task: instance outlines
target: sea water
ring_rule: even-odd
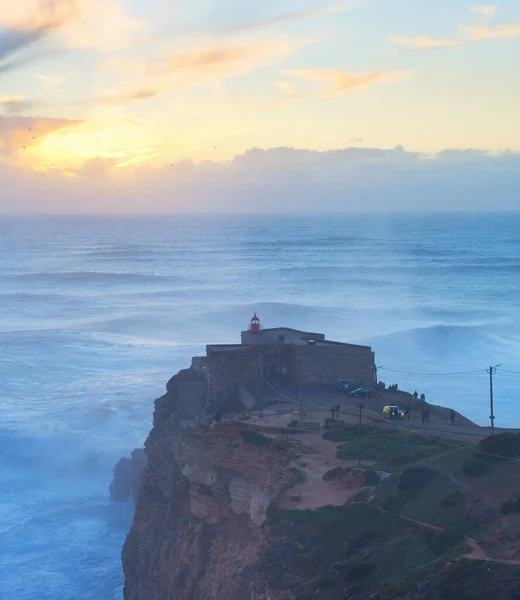
[[[166,380],[212,342],[236,342],[255,310],[266,327],[282,325],[326,333],[329,339],[373,344],[382,381],[424,394],[431,403],[453,406],[480,424],[488,424],[488,367],[501,364],[495,376],[495,408],[498,426],[520,426],[520,215],[393,216],[200,216],[1,217],[0,231],[0,598],[16,600],[119,600],[122,595],[121,548],[132,519],[132,508],[125,504],[111,505],[107,495],[114,463],[144,441],[151,427],[153,399],[163,393]]]

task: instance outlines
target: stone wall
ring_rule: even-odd
[[[263,353],[263,347],[241,347],[225,350],[208,348],[208,366],[210,382],[209,409],[219,407],[222,411],[224,406],[228,407],[225,412],[242,410],[246,407],[250,408],[256,387],[260,357]]]
[[[325,341],[325,335],[321,333],[306,332],[289,328],[279,327],[281,328],[273,328],[265,329],[258,333],[253,333],[250,331],[245,331],[241,332],[241,338],[242,344],[253,345],[277,343],[306,343],[308,339]]]
[[[276,378],[283,368],[287,369],[286,378],[292,382],[332,384],[339,378],[349,379],[361,385],[371,386],[375,384],[375,369],[374,354],[369,347],[341,344],[299,345],[285,345],[281,344],[268,348],[266,361],[269,366],[265,372],[272,378]]]
[[[293,366],[296,380],[303,383],[333,383],[340,378],[350,379],[356,383],[370,386],[375,385],[375,365],[374,354],[369,347],[351,345],[329,344],[331,345],[307,346],[295,346],[293,350]]]

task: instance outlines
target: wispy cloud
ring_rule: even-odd
[[[520,36],[520,23],[516,23],[512,24],[506,24],[494,26],[460,26],[460,30],[472,39],[493,39],[508,38]]]
[[[281,90],[288,96],[291,98],[297,98],[302,96],[302,92],[294,87],[293,84],[287,81],[282,81],[278,82],[275,82],[271,85]]]
[[[16,95],[4,95],[0,94],[0,109],[2,109],[9,114],[13,114],[22,111],[30,109],[32,107],[32,103],[26,100],[24,96]]]
[[[49,86],[57,86],[64,82],[68,75],[57,75],[35,74],[34,78]]]
[[[226,27],[226,31],[239,31],[261,29],[275,25],[310,19],[325,16],[333,15],[345,12],[351,10],[358,5],[353,2],[345,2],[340,4],[328,6],[321,9],[315,9],[295,11],[280,14],[269,18],[246,21],[233,24]]]
[[[11,13],[8,7],[0,13],[0,28],[4,28],[4,32],[0,39],[0,61],[19,51],[28,47],[51,34],[58,31],[77,16],[77,5],[75,0],[49,0],[47,3],[38,3],[36,12],[27,16],[26,20],[15,20],[16,14]]]
[[[492,18],[496,14],[498,6],[493,5],[482,5],[478,6],[470,6],[469,9],[472,13],[480,17],[487,18]]]
[[[64,106],[101,105],[108,105],[127,104],[152,98],[158,95],[161,90],[157,88],[148,87],[146,88],[140,88],[133,90],[121,92],[109,93],[94,97],[67,102]]]
[[[64,119],[16,116],[0,116],[0,162],[3,161],[9,162],[17,157],[21,157],[34,146],[39,145],[45,138],[54,133],[60,131],[65,131],[83,124],[83,121],[76,121]]]
[[[397,36],[391,36],[390,39],[394,44],[411,49],[422,49],[441,48],[452,47],[460,45],[461,41],[459,40],[435,39],[425,35],[415,36],[417,37]]]
[[[341,70],[325,69],[300,69],[285,71],[288,76],[304,79],[323,82],[329,85],[320,93],[320,96],[330,96],[350,91],[359,88],[380,83],[396,81],[403,78],[404,74],[400,72],[391,72],[360,74]]]
[[[254,41],[253,42],[245,41],[233,43],[229,42],[220,43],[191,49],[175,54],[164,60],[157,63],[156,68],[159,72],[181,75],[190,74],[198,76],[231,76],[256,69],[269,60],[280,56],[289,54],[294,48],[295,44],[288,41]]]

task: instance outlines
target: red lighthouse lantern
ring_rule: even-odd
[[[254,315],[251,320],[250,323],[250,327],[249,329],[251,333],[260,333],[261,331],[261,326],[260,321],[256,313],[254,313]]]

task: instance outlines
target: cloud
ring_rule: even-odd
[[[0,29],[4,29],[4,33],[0,39],[0,61],[12,54],[23,50],[51,35],[55,36],[57,41],[67,48],[76,49],[89,48],[104,52],[109,52],[125,49],[137,41],[141,41],[148,31],[146,24],[135,18],[126,14],[124,6],[120,0],[20,0],[6,4],[0,12]],[[26,62],[41,59],[40,54],[20,62],[13,62],[8,65],[0,65],[0,72],[17,68]]]
[[[239,76],[267,66],[287,56],[296,49],[310,42],[305,40],[279,39],[237,39],[203,44],[191,41],[184,41],[185,46],[156,57],[135,59],[127,58],[115,58],[104,62],[104,68],[127,85],[131,82],[137,90],[153,90],[156,94],[187,89],[203,83],[212,84],[216,81]],[[134,99],[130,93],[128,100]],[[125,100],[125,95],[120,99]]]
[[[350,2],[330,6],[320,9],[315,9],[295,11],[284,13],[270,18],[247,21],[230,25],[226,27],[226,31],[239,31],[261,29],[275,25],[293,22],[342,13],[351,10],[355,7],[355,3]]]
[[[49,86],[57,86],[61,84],[66,79],[66,75],[53,75],[37,74],[33,76],[40,81]]]
[[[7,113],[14,113],[30,109],[32,106],[32,102],[25,100],[24,96],[14,95],[4,95],[0,94],[0,109],[4,109]]]
[[[461,44],[461,40],[434,39],[426,35],[421,35],[416,37],[398,36],[393,36],[389,38],[394,44],[412,49],[423,49],[438,48],[453,47]]]
[[[190,49],[183,52],[177,53],[158,63],[156,67],[159,72],[185,76],[186,74],[195,76],[196,78],[208,76],[220,76],[229,77],[256,69],[272,59],[289,54],[297,46],[294,42],[279,40],[263,40],[259,41],[224,42]]]
[[[65,119],[60,119],[36,117],[14,116],[0,116],[0,161],[14,161],[19,157],[24,155],[26,150],[31,148],[43,142],[46,137],[53,133],[74,128],[82,124],[82,121],[76,121]],[[22,146],[26,146],[25,150]]]
[[[66,47],[73,49],[81,49],[88,48],[103,52],[113,52],[123,50],[140,43],[148,37],[149,29],[146,23],[128,14],[123,3],[119,0],[77,0],[79,8],[80,17],[60,32],[58,37]]]
[[[520,23],[513,24],[508,24],[498,25],[493,27],[489,26],[459,26],[462,32],[472,39],[493,39],[508,38],[520,36]]]
[[[275,82],[271,85],[281,90],[288,96],[292,98],[302,97],[302,92],[294,87],[292,83],[285,81],[281,81],[279,82]]]
[[[396,81],[403,77],[403,73],[395,72],[359,74],[340,70],[326,69],[299,69],[285,71],[285,74],[289,76],[308,80],[321,81],[330,84],[319,94],[322,96],[330,96],[350,91],[354,89],[380,83]]]
[[[462,210],[489,211],[489,197],[494,199],[493,210],[518,210],[517,190],[520,186],[520,153],[506,152],[497,154],[476,150],[447,150],[435,156],[427,156],[398,147],[392,149],[370,148],[348,148],[324,152],[290,148],[252,149],[225,163],[206,161],[197,164],[189,160],[170,162],[161,168],[139,167],[130,171],[114,167],[114,161],[108,158],[86,162],[83,168],[75,169],[68,178],[55,169],[40,174],[26,168],[17,168],[0,164],[0,176],[3,186],[0,198],[0,210],[60,212],[167,212],[171,211],[312,213],[335,212],[388,212],[401,211],[428,212]]]
[[[479,6],[470,6],[469,9],[472,13],[480,17],[487,18],[492,18],[496,13],[498,7],[493,5],[483,5]]]
[[[160,93],[159,89],[148,87],[150,88],[139,88],[134,90],[116,93],[110,93],[95,97],[68,102],[61,105],[62,106],[102,105],[110,105],[125,104],[148,99],[155,97]]]
[[[27,8],[32,7],[25,15],[19,10],[24,8],[23,3],[21,7],[15,3],[8,4],[0,13],[0,28],[5,29],[0,41],[0,60],[4,59],[14,53],[28,47],[51,34],[56,32],[72,21],[78,16],[76,0],[48,0],[44,2],[26,2]]]

